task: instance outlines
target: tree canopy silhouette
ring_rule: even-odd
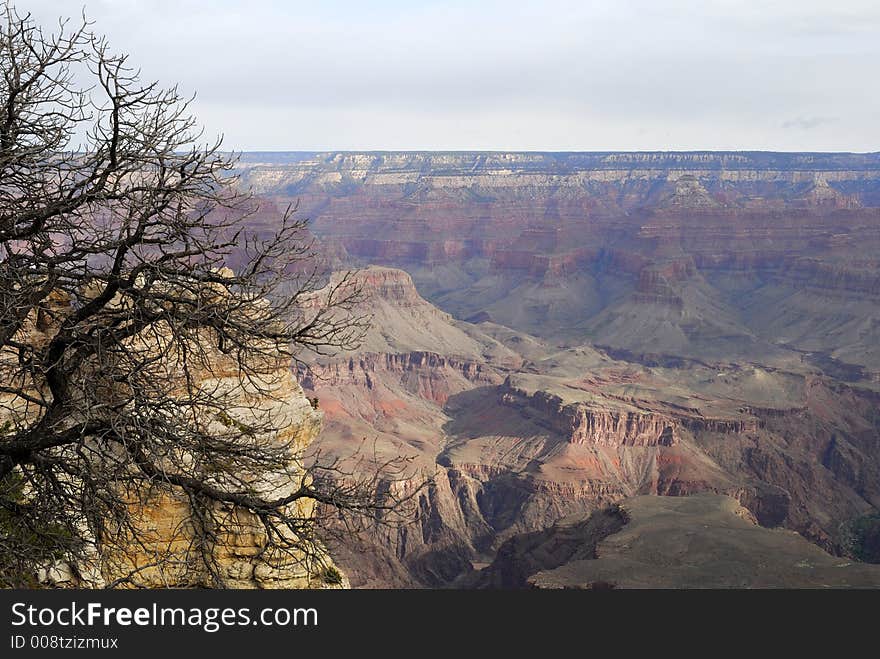
[[[297,439],[285,435],[278,416],[244,408],[241,400],[272,400],[300,349],[321,351],[355,346],[368,319],[357,311],[359,292],[347,276],[328,289],[317,267],[305,222],[288,209],[270,231],[248,229],[246,220],[257,204],[234,176],[235,161],[216,144],[202,145],[199,127],[177,89],[142,82],[125,55],[114,54],[87,20],[63,21],[50,33],[7,3],[0,10],[0,394],[0,584],[32,585],[40,568],[60,559],[77,566],[117,543],[143,543],[133,506],[172,494],[190,501],[189,545],[180,565],[200,564],[211,585],[224,585],[206,547],[229,532],[230,510],[244,510],[263,529],[266,549],[309,560],[320,554],[321,522],[296,502],[319,501],[336,510],[365,514],[395,508],[391,490],[338,473],[338,465],[306,460]],[[136,574],[114,581],[137,583]]]

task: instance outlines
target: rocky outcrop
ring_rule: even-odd
[[[247,588],[339,588],[348,584],[320,543],[309,546],[309,551],[271,549],[265,526],[247,509],[229,505],[196,503],[176,486],[139,487],[122,479],[126,486],[119,496],[128,503],[131,526],[110,537],[93,537],[90,562],[71,565],[62,560],[45,568],[40,575],[43,583],[54,587],[208,587]],[[289,369],[290,355],[282,345],[263,363],[248,363],[243,370],[236,357],[225,353],[206,336],[201,354],[189,364],[188,380],[181,372],[179,384],[172,379],[169,389],[190,387],[192,400],[209,399],[224,405],[224,412],[217,414],[216,407],[207,406],[201,423],[219,436],[237,428],[252,441],[289,446],[292,455],[300,455],[321,432],[323,416],[309,401]],[[53,293],[25,324],[16,340],[36,345],[48,343],[72,307],[67,296]],[[281,497],[296,488],[305,474],[298,458],[261,477],[254,487],[269,487]],[[151,350],[171,361],[174,350],[163,350],[174,336],[157,324],[148,338],[135,337],[139,350]],[[12,382],[19,364],[16,354],[8,350],[0,353],[0,374]],[[315,513],[315,501],[300,498],[287,507],[291,517],[307,519]],[[20,405],[12,394],[1,394],[0,407],[4,414],[26,416],[28,407]],[[195,532],[195,519],[208,517],[196,505],[212,505],[211,518],[220,522],[205,535]],[[159,367],[175,373],[174,366],[158,359]],[[239,474],[244,481],[251,475]]]
[[[421,312],[434,315],[448,320],[450,316],[427,304],[423,298],[418,294],[410,276],[403,270],[388,268],[373,267],[365,269],[357,273],[354,283],[368,306],[371,301],[383,300],[393,304],[395,308],[402,310],[417,309]]]
[[[416,351],[416,352],[388,354],[363,353],[337,361],[310,367],[300,367],[300,380],[305,387],[312,389],[318,386],[336,386],[346,384],[363,384],[369,387],[368,373],[391,372],[401,374],[412,371],[451,368],[473,382],[498,383],[497,375],[485,364],[449,357],[428,352]]]
[[[571,444],[591,444],[603,446],[671,446],[676,443],[675,429],[679,424],[671,418],[649,412],[633,410],[616,410],[607,406],[603,408],[592,408],[586,405],[574,403],[567,404],[558,396],[542,391],[535,392],[530,395],[508,384],[501,396],[502,403],[523,410],[539,423],[565,436]]]
[[[132,503],[131,512],[138,535],[129,545],[104,546],[100,560],[101,581],[110,584],[118,580],[141,587],[213,587],[218,576],[224,587],[241,589],[304,588],[333,588],[348,584],[326,552],[267,550],[268,540],[265,529],[256,516],[244,509],[215,505],[215,514],[222,520],[222,531],[210,544],[200,549],[191,526],[193,522],[192,502],[182,494],[173,492],[159,495],[148,495]],[[263,381],[257,384],[243,380],[238,374],[204,380],[197,385],[208,388],[218,387],[237,393],[237,403],[250,414],[264,415],[278,430],[270,440],[291,445],[297,453],[304,451],[320,434],[323,415],[313,407],[292,375],[284,359],[275,375],[264,374]],[[286,490],[300,477],[302,466],[291,464],[277,474],[278,494]],[[302,500],[290,505],[289,514],[307,519],[315,514],[315,501]],[[231,407],[227,418],[219,420],[221,426],[244,422]],[[216,363],[220,364],[225,358],[218,353]],[[208,573],[207,564],[212,565],[215,575]]]
[[[679,419],[682,426],[694,432],[708,432],[726,434],[739,434],[755,432],[764,426],[762,422],[759,418],[746,418],[728,419],[697,417],[683,417]]]
[[[484,363],[449,357],[427,352],[418,351],[405,353],[364,353],[344,359],[331,361],[327,363],[299,367],[298,376],[304,387],[320,396],[320,392],[342,387],[361,387],[371,391],[378,389],[379,381],[391,379],[400,382],[408,392],[441,406],[445,404],[449,397],[461,389],[450,382],[462,379],[474,386],[498,384],[502,378],[496,370]]]
[[[662,200],[659,204],[661,208],[666,206],[678,209],[692,209],[715,208],[721,205],[720,201],[713,198],[695,175],[685,174],[674,179],[672,192],[667,199]]]

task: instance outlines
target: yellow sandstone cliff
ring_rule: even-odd
[[[40,582],[53,587],[213,587],[219,585],[229,588],[346,588],[349,583],[317,540],[310,539],[311,552],[267,550],[267,533],[254,515],[245,509],[215,504],[214,516],[222,520],[221,527],[209,544],[193,530],[194,509],[181,491],[163,489],[154,493],[144,492],[131,496],[130,513],[138,537],[112,543],[104,539],[95,542],[91,564],[69,565],[60,561],[41,570]],[[214,346],[206,346],[204,367],[195,368],[195,386],[209,392],[220,392],[228,408],[210,421],[220,434],[234,428],[272,427],[278,430],[250,438],[256,442],[290,443],[296,455],[308,447],[321,431],[323,414],[313,406],[290,371],[289,355],[282,348],[268,368],[264,365],[245,376],[234,359]],[[52,295],[41,310],[28,320],[21,334],[37,346],[49,341],[59,321],[71,307],[64,295]],[[283,496],[307,477],[301,465],[293,463],[273,475],[260,487],[269,488],[274,496]],[[5,394],[0,399],[0,416],[29,416],[28,410],[13,396]],[[307,519],[314,515],[315,501],[301,498],[287,508],[292,516]],[[0,375],[11,378],[17,363],[12,354],[0,354]],[[174,363],[166,367],[173,372]]]

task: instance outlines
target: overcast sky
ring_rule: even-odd
[[[880,151],[880,0],[538,0],[376,0],[84,0],[86,11],[116,50],[127,52],[147,77],[197,93],[196,113],[210,134],[224,133],[226,147],[243,150],[418,149],[581,150],[732,149],[851,151]],[[59,15],[77,13],[80,3],[64,0],[16,0],[16,5],[48,25]]]

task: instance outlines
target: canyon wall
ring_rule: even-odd
[[[62,558],[41,570],[39,580],[50,587],[136,587],[159,588],[218,587],[247,589],[286,588],[337,588],[349,585],[319,541],[309,538],[302,550],[270,546],[268,532],[257,516],[245,508],[217,503],[198,503],[177,486],[126,479],[124,474],[117,477],[120,498],[127,503],[131,524],[105,537],[93,537],[89,543],[91,559],[73,564]],[[178,373],[169,394],[188,396],[187,400],[214,401],[215,405],[203,403],[201,423],[219,438],[239,429],[247,441],[289,447],[293,460],[267,474],[234,474],[260,490],[267,480],[277,497],[296,490],[305,474],[299,458],[322,431],[323,414],[315,410],[290,370],[290,354],[284,345],[268,353],[268,362],[245,361],[221,350],[211,336],[205,335],[198,357],[192,356],[187,374]],[[66,295],[53,293],[27,320],[15,340],[37,346],[48,344],[73,306]],[[147,336],[135,336],[138,348],[164,357],[155,363],[174,372],[174,350],[167,349],[174,335],[159,322]],[[28,424],[33,413],[23,398],[10,392],[0,394],[0,426],[7,420]],[[7,382],[19,381],[20,364],[15,350],[0,350],[0,376]],[[308,519],[314,516],[316,501],[301,497],[285,508],[292,518]],[[97,444],[86,438],[84,442],[91,452],[112,451],[112,446]],[[196,532],[197,518],[209,526],[206,532]],[[83,379],[102,377],[99,372],[83,375]],[[212,506],[211,515],[196,506]],[[187,466],[187,455],[176,458]],[[287,538],[297,542],[296,536],[288,532]]]
[[[672,355],[703,359],[713,355],[777,359],[783,350],[799,351],[819,369],[834,369],[856,379],[880,381],[880,258],[880,154],[740,153],[463,153],[380,152],[362,153],[245,154],[240,166],[243,179],[274,204],[295,201],[336,265],[382,263],[408,270],[425,297],[458,318],[490,320],[527,332],[565,341],[585,339],[650,359]]]
[[[137,534],[126,542],[103,543],[98,561],[99,582],[107,584],[121,580],[121,584],[142,587],[217,587],[244,589],[333,588],[347,585],[347,579],[336,568],[330,556],[319,546],[306,550],[270,549],[265,527],[255,515],[243,508],[214,504],[214,515],[221,520],[218,534],[205,546],[193,529],[195,511],[191,501],[180,490],[172,489],[157,495],[146,493],[129,507]],[[289,445],[298,454],[302,454],[321,433],[323,414],[314,409],[291,372],[286,359],[281,359],[275,373],[262,373],[257,382],[241,373],[229,357],[217,351],[214,355],[212,376],[195,384],[209,392],[216,388],[233,393],[232,404],[217,431],[224,432],[231,423],[245,427],[257,417],[278,429],[262,439]],[[300,463],[292,462],[272,476],[278,497],[290,491],[303,475]],[[315,501],[302,499],[287,506],[287,513],[296,518],[309,518],[315,514]]]

